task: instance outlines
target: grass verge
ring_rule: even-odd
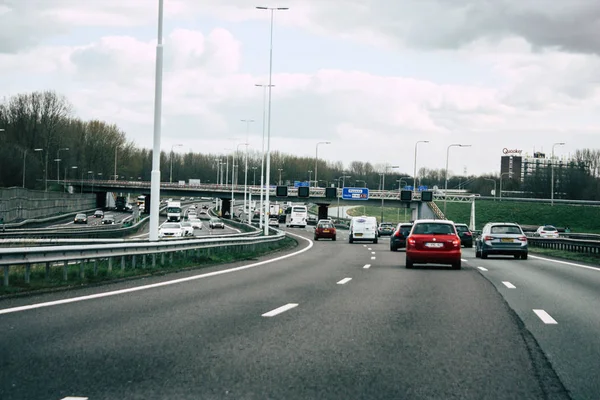
[[[534,255],[541,256],[547,256],[561,259],[571,261],[582,262],[591,264],[596,265],[600,265],[600,257],[589,254],[580,253],[572,252],[567,252],[558,250],[541,248],[529,247],[529,252]]]
[[[25,283],[25,266],[11,266],[9,275],[10,285],[6,287],[0,286],[0,296],[5,296],[68,289],[91,285],[96,285],[148,276],[163,275],[176,272],[206,268],[212,266],[240,261],[253,261],[259,257],[294,248],[298,245],[297,240],[287,236],[283,240],[263,245],[260,250],[234,252],[227,247],[209,249],[201,249],[201,251],[177,252],[173,254],[173,262],[169,264],[169,255],[165,255],[165,265],[160,265],[160,254],[156,259],[156,267],[152,267],[152,260],[151,256],[146,256],[146,263],[144,267],[142,255],[137,257],[136,268],[132,265],[131,260],[127,260],[126,268],[121,270],[120,258],[114,261],[112,271],[108,269],[108,260],[99,260],[97,264],[93,262],[84,263],[82,267],[79,263],[75,264],[69,264],[67,268],[67,281],[63,280],[63,266],[51,266],[49,276],[45,277],[45,265],[32,265],[30,275],[30,283]],[[3,278],[3,273],[0,273],[0,283]],[[83,278],[79,276],[83,267]]]
[[[411,217],[411,211],[403,207],[383,207],[383,222],[391,222],[395,224],[402,222],[409,222]],[[375,206],[356,206],[356,207],[349,209],[347,213],[352,216],[372,216],[376,217],[378,222],[381,222],[382,208]]]

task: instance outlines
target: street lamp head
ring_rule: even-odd
[[[45,149],[39,148],[34,149],[35,152],[43,151]]]

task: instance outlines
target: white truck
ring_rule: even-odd
[[[171,201],[167,203],[167,221],[175,221],[180,222],[181,220],[182,209],[181,208],[181,203],[178,201]]]

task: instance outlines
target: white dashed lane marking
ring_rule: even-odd
[[[367,269],[369,269],[371,266],[371,264],[367,264],[362,268]]]
[[[534,313],[546,324],[557,324],[557,321],[552,318],[545,310],[539,309],[533,309]]]
[[[289,303],[285,305],[277,308],[261,315],[264,317],[272,317],[287,311],[294,308],[298,306],[298,304],[294,303]]]
[[[347,277],[343,279],[336,283],[339,285],[341,285],[345,284],[351,280],[353,279],[349,277]]]
[[[508,288],[510,289],[514,289],[517,287],[512,284],[513,283],[506,281],[501,282]]]
[[[489,270],[483,267],[477,267],[479,270],[483,271],[487,271]]]
[[[377,258],[373,256],[372,258],[371,256],[371,260],[375,260]]]

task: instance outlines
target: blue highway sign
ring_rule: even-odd
[[[368,200],[369,196],[369,192],[368,188],[367,188],[344,187],[342,191],[342,199],[351,200]]]

